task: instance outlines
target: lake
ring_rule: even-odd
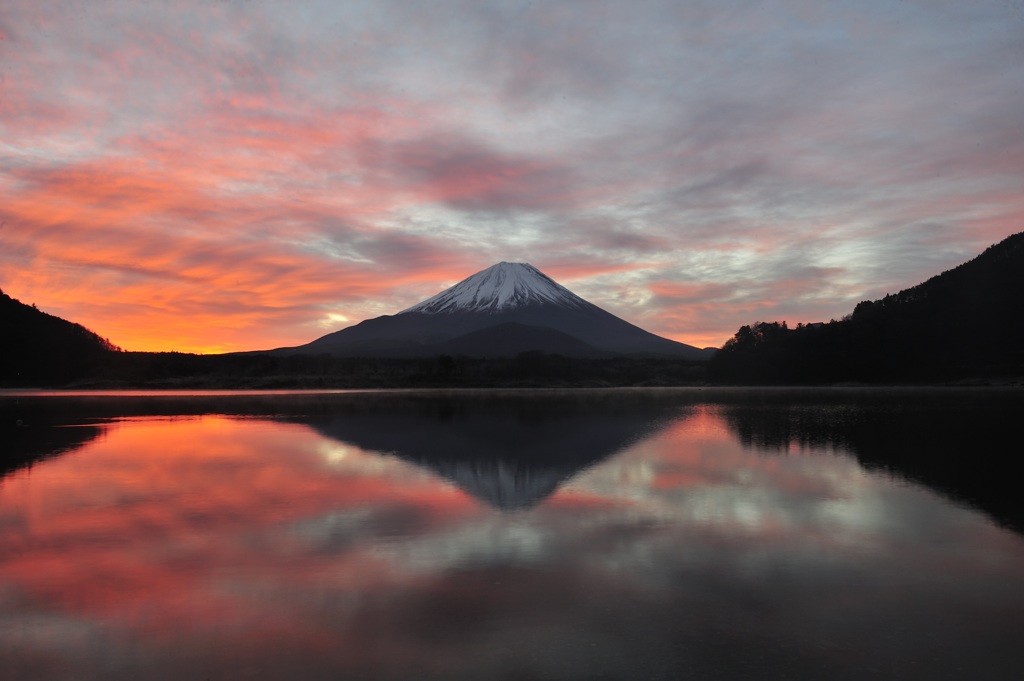
[[[1021,457],[1019,426],[1024,400],[1020,389],[663,390],[272,393],[0,393],[0,678],[46,680],[415,679],[419,680],[636,679],[929,679],[1019,680],[1024,672],[1024,515],[1012,464]]]

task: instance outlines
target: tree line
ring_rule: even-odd
[[[790,328],[786,322],[759,322],[741,328],[710,361],[710,379],[722,383],[813,384],[844,382],[907,383],[1024,377],[1024,233],[1019,233],[991,247],[976,258],[919,285],[874,301],[862,301],[844,319]]]

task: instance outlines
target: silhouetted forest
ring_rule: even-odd
[[[526,352],[510,358],[481,358],[445,355],[427,358],[342,358],[324,354],[283,356],[255,353],[224,355],[197,355],[178,353],[118,353],[109,355],[103,365],[96,367],[92,379],[81,379],[79,385],[97,387],[141,386],[171,388],[257,388],[262,389],[309,388],[494,387],[573,387],[690,385],[706,380],[706,363],[661,359],[621,358],[571,358],[539,352]]]
[[[48,314],[14,299],[0,291],[0,385],[60,385],[91,375],[120,349],[82,326]]]
[[[991,247],[976,258],[919,285],[875,301],[860,302],[851,315],[839,320],[791,328],[784,322],[759,322],[741,328],[710,361],[710,378],[716,382],[739,384],[818,384],[844,382],[889,383],[939,382],[978,379],[999,379],[1024,376],[1024,233],[1019,233]]]

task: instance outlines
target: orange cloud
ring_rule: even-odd
[[[883,65],[835,74],[836,54],[821,46],[823,61],[772,62],[735,70],[726,57],[691,89],[664,89],[675,77],[648,77],[659,64],[688,63],[708,43],[728,55],[740,33],[773,44],[757,10],[690,36],[696,25],[671,12],[654,23],[693,40],[631,42],[648,30],[604,32],[609,26],[652,18],[625,13],[611,24],[582,27],[573,16],[532,10],[525,25],[502,20],[498,41],[494,16],[384,9],[378,14],[345,7],[322,23],[272,5],[166,4],[140,12],[116,2],[68,13],[14,0],[0,22],[0,62],[4,63],[0,117],[0,286],[17,298],[86,325],[127,349],[213,351],[257,349],[306,342],[331,329],[331,319],[358,320],[396,311],[498,259],[527,259],[568,283],[608,274],[601,303],[631,321],[687,343],[719,345],[753,314],[809,321],[843,314],[868,293],[912,285],[1022,228],[1018,111],[1011,68],[978,80],[974,67],[939,71],[930,57],[900,75]],[[820,269],[834,308],[821,302],[800,270],[829,249],[853,245]],[[964,64],[1007,63],[1006,41],[980,39],[957,44],[975,55]],[[717,294],[743,277],[764,283],[731,297]],[[533,33],[549,21],[571,41],[548,41]],[[666,271],[643,296],[644,262]],[[742,270],[752,253],[765,263],[751,274]],[[887,47],[869,60],[908,46],[884,40]],[[850,275],[827,274],[837,261]]]
[[[15,168],[8,199],[0,210],[4,259],[11,263],[1,284],[10,294],[87,326],[130,350],[220,351],[263,348],[307,342],[324,331],[313,324],[325,315],[322,309],[349,306],[348,318],[359,321],[361,307],[408,283],[449,278],[460,259],[424,237],[398,235],[370,226],[367,217],[385,215],[406,199],[385,187],[357,187],[341,194],[335,186],[298,178],[294,193],[282,191],[280,174],[291,163],[308,175],[344,167],[344,150],[383,125],[375,112],[350,112],[325,128],[322,121],[293,121],[264,115],[240,116],[235,111],[222,125],[233,132],[208,146],[174,139],[121,141],[133,154],[46,168]],[[366,258],[360,251],[385,248],[384,261],[399,246],[415,256],[415,262],[378,263],[382,258]],[[311,149],[334,149],[329,158],[316,158]]]

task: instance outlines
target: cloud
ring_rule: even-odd
[[[438,2],[425,9],[398,2],[357,2],[288,8],[278,3],[35,3],[7,2],[0,30],[0,286],[13,295],[85,324],[130,349],[248,349],[305,342],[327,310],[354,321],[398,310],[498,260],[526,260],[545,267],[612,312],[684,341],[719,345],[752,315],[785,314],[792,323],[843,315],[862,299],[912,285],[958,263],[1024,226],[1024,201],[1018,187],[1024,164],[1021,14],[998,3],[745,3],[600,1],[578,4]],[[731,295],[698,301],[657,295],[651,285],[688,287]],[[206,309],[187,329],[180,312]]]
[[[570,208],[574,200],[575,189],[570,169],[554,160],[504,153],[473,140],[456,136],[435,135],[430,137],[393,143],[371,142],[361,151],[361,160],[372,172],[391,179],[396,187],[414,193],[423,201],[443,204],[455,210],[496,212],[541,210],[555,208]]]

